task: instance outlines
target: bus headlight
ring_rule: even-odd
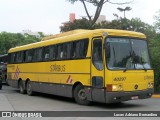
[[[113,85],[112,87],[112,91],[117,91],[117,85]]]
[[[116,85],[108,84],[106,86],[106,91],[110,92],[113,91],[122,91],[123,90],[123,86],[119,84],[120,85]]]
[[[122,85],[113,85],[112,87],[112,91],[121,91],[122,89]]]

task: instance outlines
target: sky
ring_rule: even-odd
[[[8,32],[19,33],[17,32],[22,32],[22,30],[29,30],[34,31],[32,32],[38,31],[42,32],[46,34],[58,34],[60,31],[59,27],[61,26],[63,22],[69,21],[69,14],[71,13],[75,13],[76,15],[76,19],[81,18],[81,16],[86,16],[83,6],[81,2],[77,2],[73,4],[70,3],[65,0],[0,0],[0,32],[4,31]],[[107,20],[111,20],[116,19],[113,15],[113,13],[115,13],[122,17],[123,17],[123,13],[117,10],[118,7],[124,8],[128,6],[132,8],[132,10],[128,12],[126,12],[126,16],[128,19],[135,18],[140,18],[142,21],[152,25],[155,22],[154,17],[157,13],[156,12],[160,10],[160,0],[134,0],[131,4],[119,5],[112,4],[108,3],[104,4],[103,9],[102,7],[101,15],[105,15]],[[92,4],[88,4],[87,5],[90,14],[94,16],[95,8]],[[115,2],[119,2],[130,1],[128,0],[112,0],[111,1]]]

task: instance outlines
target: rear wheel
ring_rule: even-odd
[[[74,90],[74,97],[76,102],[81,105],[89,105],[91,102],[87,100],[87,96],[83,86],[80,84],[79,85],[78,84]]]
[[[24,81],[20,80],[19,85],[19,89],[21,94],[24,94],[25,92],[25,88],[23,84],[23,82]]]
[[[30,96],[34,95],[33,94],[32,86],[30,81],[28,81],[26,86],[27,92],[28,95]]]

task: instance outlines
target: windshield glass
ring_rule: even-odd
[[[136,39],[122,38],[107,38],[106,42],[105,40],[105,45],[106,53],[107,67],[110,69],[151,69],[148,52],[147,46],[147,42],[143,40]]]

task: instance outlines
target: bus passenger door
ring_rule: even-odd
[[[92,100],[94,101],[101,102],[105,102],[105,98],[104,83],[104,70],[103,55],[103,49],[101,48],[103,48],[102,44],[103,46],[102,38],[94,38],[92,42],[92,57],[91,61],[92,59],[91,66],[91,78],[92,94]]]

